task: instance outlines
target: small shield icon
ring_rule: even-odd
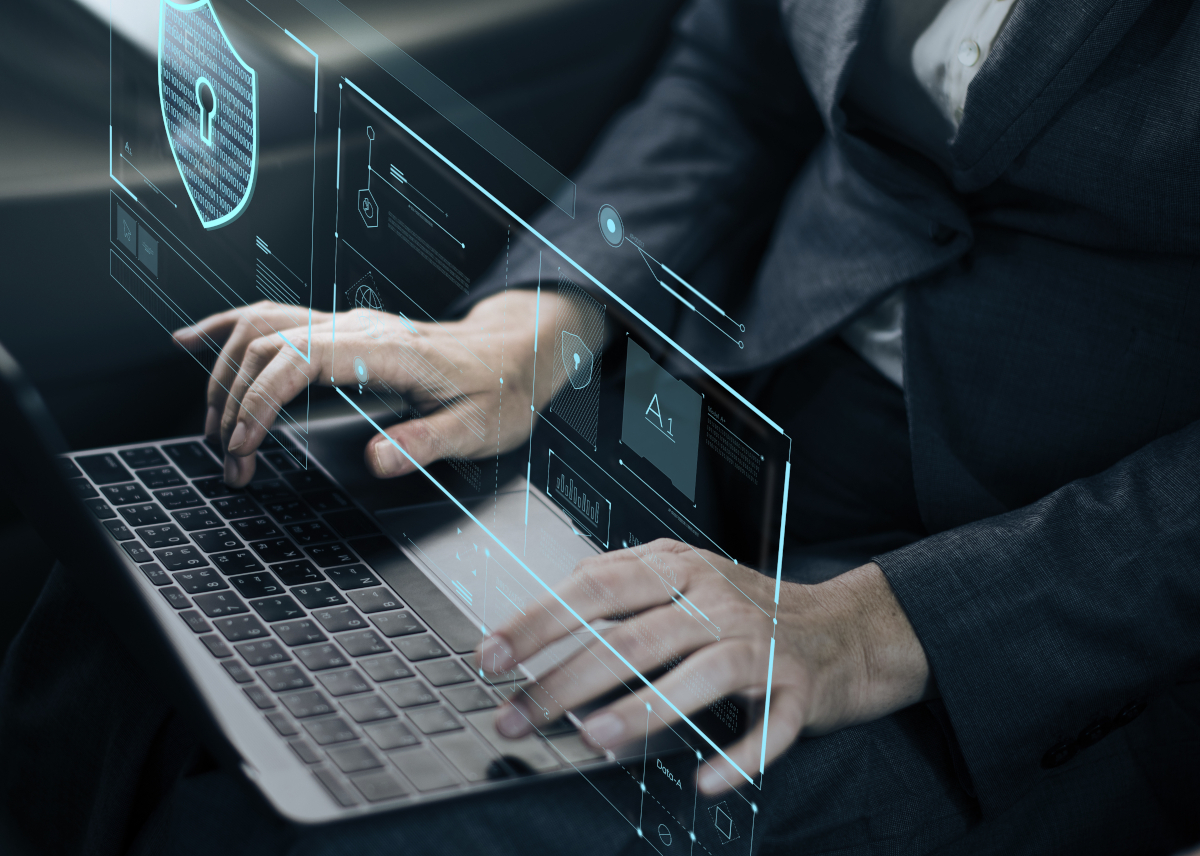
[[[574,334],[564,330],[561,335],[561,359],[568,378],[573,388],[577,390],[585,388],[590,382],[592,378],[592,368],[593,354],[580,337]]]
[[[203,227],[214,230],[235,220],[249,204],[255,187],[258,161],[258,84],[256,72],[240,58],[229,40],[209,0],[183,4],[162,0],[160,10],[159,49],[159,84],[161,108],[169,143],[183,182]]]

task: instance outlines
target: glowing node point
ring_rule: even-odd
[[[639,826],[636,831],[639,838],[643,837],[643,831]]]
[[[773,618],[773,624],[777,624],[777,619]]]
[[[640,790],[644,792],[646,789],[645,785],[644,783],[640,783]]]
[[[606,225],[610,233],[615,233],[616,227],[613,218],[607,218]]]
[[[646,703],[645,706],[647,711],[649,712],[653,709],[652,708],[650,703]]]
[[[607,244],[615,248],[621,246],[625,238],[623,223],[619,214],[612,205],[604,204],[598,211],[598,223],[602,236]]]
[[[696,756],[697,760],[702,760],[702,754],[698,749],[696,752]]]
[[[758,809],[756,803],[751,802],[751,809],[753,813],[757,813]]]
[[[691,831],[689,831],[689,835],[690,839],[694,842],[696,839],[695,833]]]

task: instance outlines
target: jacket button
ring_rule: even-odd
[[[1077,737],[1076,742],[1079,748],[1086,748],[1096,743],[1108,734],[1112,729],[1112,722],[1106,718],[1102,718],[1085,727]]]
[[[1050,769],[1060,766],[1070,760],[1077,753],[1077,746],[1072,742],[1062,742],[1052,747],[1046,752],[1041,761],[1041,766],[1046,769]]]
[[[1132,703],[1126,706],[1115,715],[1113,722],[1116,727],[1124,726],[1133,721],[1145,708],[1147,703],[1143,700]]]

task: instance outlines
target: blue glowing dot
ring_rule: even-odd
[[[615,233],[616,227],[614,220],[612,218],[608,218],[606,224],[608,229],[610,233]]]

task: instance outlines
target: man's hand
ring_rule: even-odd
[[[535,292],[512,291],[481,300],[463,320],[440,323],[410,322],[395,315],[363,309],[337,314],[313,312],[310,333],[307,309],[267,301],[214,315],[173,334],[180,344],[192,350],[210,342],[224,343],[208,387],[205,435],[219,438],[225,454],[225,481],[233,486],[244,486],[253,477],[256,451],[283,406],[312,382],[355,384],[354,358],[363,358],[369,375],[366,386],[388,387],[404,396],[424,416],[385,429],[421,466],[450,455],[471,458],[511,450],[529,438],[531,402],[540,408],[551,399],[553,346],[541,349],[536,398],[533,402],[535,317],[540,319],[543,337],[550,343],[560,298],[544,292],[537,312]],[[370,440],[364,453],[369,468],[379,477],[400,476],[416,469],[382,434]],[[311,344],[311,361],[304,360],[297,351],[307,352]]]
[[[750,729],[725,753],[744,770],[757,772],[763,737],[766,682],[772,635],[776,641],[766,760],[780,756],[800,735],[815,735],[879,718],[921,700],[931,694],[931,678],[924,652],[880,568],[872,562],[816,587],[784,583],[780,590],[777,628],[772,621],[775,580],[712,553],[667,539],[583,560],[556,592],[586,622],[621,614],[625,620],[605,634],[606,640],[641,674],[674,665],[654,683],[658,691],[687,716],[729,695],[744,699],[751,711]],[[512,738],[531,732],[530,720],[548,710],[554,718],[616,687],[619,681],[640,684],[630,669],[602,645],[592,644],[527,687],[528,694],[497,712],[497,729]],[[554,597],[548,597],[484,640],[478,653],[484,669],[503,673],[581,625]],[[648,703],[657,716],[650,721],[672,724],[680,719],[653,690],[643,687],[591,715],[584,722],[583,736],[599,748],[612,749],[645,733]],[[719,793],[744,781],[722,757],[714,756],[697,783],[705,794]]]

